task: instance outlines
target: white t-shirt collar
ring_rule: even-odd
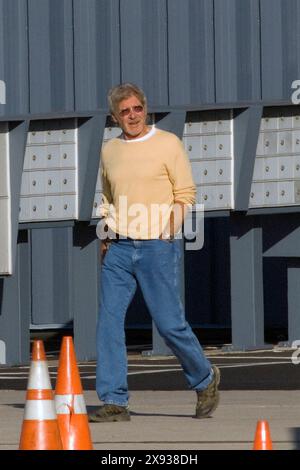
[[[121,140],[126,143],[137,142],[141,142],[147,140],[151,137],[156,133],[156,129],[154,125],[153,125],[151,129],[147,134],[142,137],[134,139],[128,139],[128,140],[121,137]]]

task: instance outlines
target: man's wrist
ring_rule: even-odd
[[[174,238],[174,234],[173,234],[168,231],[164,230],[161,235],[160,238],[164,240],[173,240]]]

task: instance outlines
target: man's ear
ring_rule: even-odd
[[[111,115],[112,121],[116,124],[118,124],[117,118],[112,114]]]

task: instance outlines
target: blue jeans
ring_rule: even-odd
[[[212,379],[211,365],[205,356],[201,347],[191,328],[185,319],[185,314],[180,295],[179,276],[181,249],[179,239],[170,242],[158,239],[150,240],[142,240],[120,239],[112,242],[110,247],[104,258],[101,273],[100,308],[97,329],[97,365],[96,388],[99,398],[105,403],[127,406],[129,398],[127,380],[127,356],[124,326],[126,312],[136,290],[138,282],[148,309],[160,334],[181,364],[185,375],[191,389],[198,390],[204,390]]]

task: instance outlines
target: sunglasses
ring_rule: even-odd
[[[141,114],[144,110],[144,107],[141,105],[136,105],[131,107],[123,109],[120,112],[119,110],[119,115],[122,117],[128,116],[131,112],[133,112],[137,114]]]

